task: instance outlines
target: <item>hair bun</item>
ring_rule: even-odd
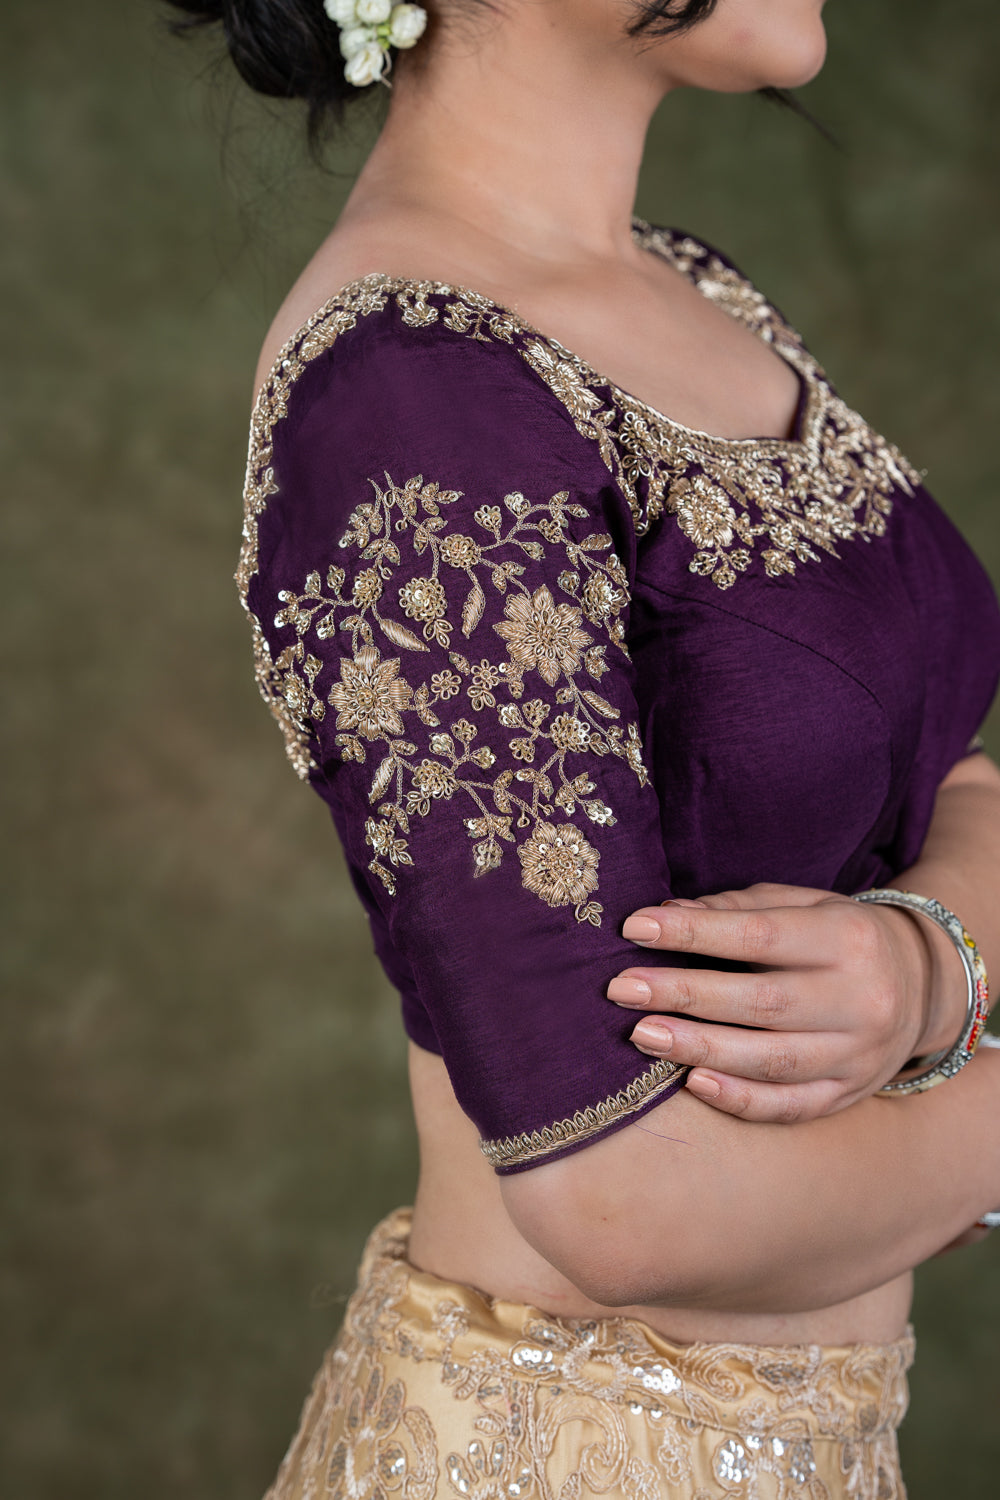
[[[308,104],[310,136],[315,139],[326,118],[339,119],[347,97],[360,92],[345,83],[338,30],[323,10],[322,0],[213,0],[167,0],[174,10],[184,14],[173,23],[174,32],[183,34],[205,26],[221,24],[229,53],[241,77],[253,90],[270,97],[303,99]]]

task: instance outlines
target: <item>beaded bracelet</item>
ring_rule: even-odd
[[[853,894],[852,900],[899,906],[929,918],[945,931],[958,951],[965,971],[967,986],[967,1009],[962,1031],[952,1048],[918,1059],[924,1070],[909,1079],[891,1081],[877,1091],[880,1096],[895,1096],[922,1092],[955,1075],[971,1060],[983,1035],[988,1014],[988,985],[986,969],[975,943],[958,917],[935,899],[896,888],[877,888]]]

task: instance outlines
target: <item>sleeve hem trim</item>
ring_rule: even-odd
[[[571,1146],[579,1145],[645,1109],[685,1071],[684,1067],[661,1059],[656,1061],[645,1073],[617,1093],[545,1128],[502,1139],[480,1141],[480,1149],[494,1168],[501,1171],[540,1161]]]

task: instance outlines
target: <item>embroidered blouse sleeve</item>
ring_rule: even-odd
[[[256,410],[248,476],[246,541],[239,574],[255,637],[260,688],[284,730],[293,764],[329,804],[356,882],[400,965],[411,973],[460,1103],[479,1129],[484,1152],[499,1173],[515,1172],[582,1146],[634,1120],[681,1084],[681,1070],[643,1055],[627,1039],[637,1017],[606,1000],[607,981],[638,958],[619,930],[630,910],[670,895],[656,796],[644,760],[642,715],[629,649],[629,589],[636,548],[631,515],[595,444],[583,438],[572,416],[509,347],[393,326],[377,317],[305,359],[300,348],[263,393]]]

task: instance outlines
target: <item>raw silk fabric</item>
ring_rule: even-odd
[[[843,1347],[712,1344],[672,1345],[642,1322],[626,1318],[591,1320],[557,1318],[418,1271],[405,1259],[410,1213],[404,1208],[377,1226],[369,1241],[341,1336],[327,1353],[304,1406],[298,1429],[266,1500],[351,1500],[399,1495],[405,1500],[693,1500],[904,1500],[895,1432],[906,1410],[912,1336],[890,1344]]]
[[[772,880],[848,893],[887,882],[918,858],[942,778],[971,749],[998,682],[1000,611],[986,572],[905,457],[845,403],[787,319],[721,254],[688,234],[635,222],[636,244],[660,257],[797,371],[801,396],[791,436],[727,439],[693,431],[643,403],[519,317],[470,289],[372,274],[337,293],[286,346],[259,395],[251,433],[240,588],[252,625],[259,685],[283,731],[293,766],[328,805],[410,1038],[443,1057],[456,1093],[497,1172],[524,1171],[630,1123],[680,1087],[682,1070],[640,1054],[628,1039],[636,1017],[605,999],[608,980],[638,956],[619,934],[624,916],[641,905]],[[644,964],[695,961],[644,952]]]

